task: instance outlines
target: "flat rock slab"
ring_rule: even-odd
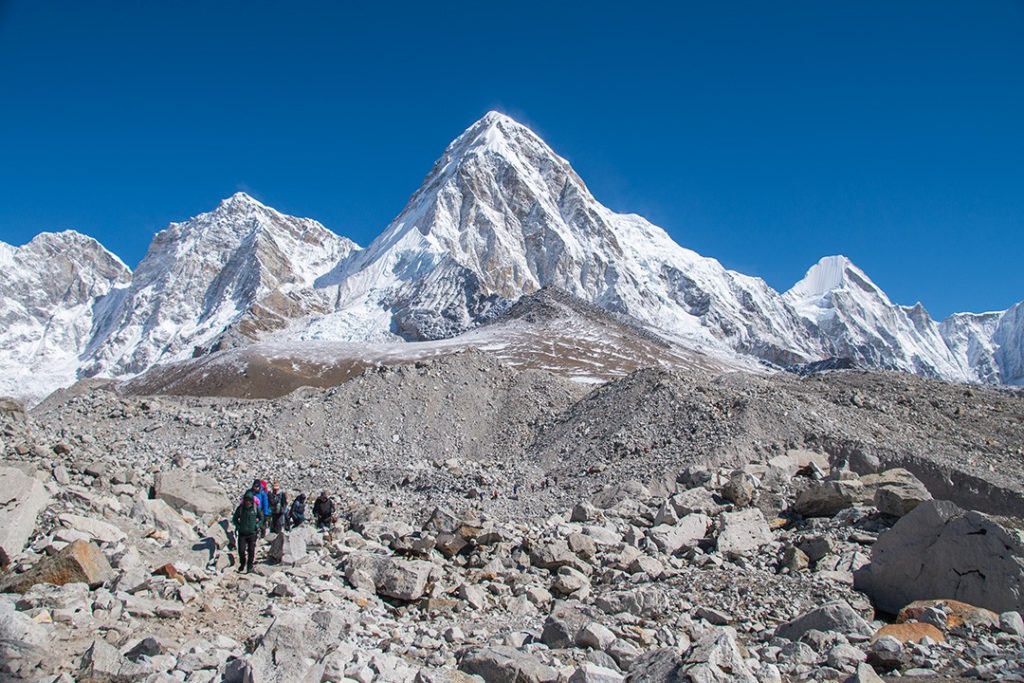
[[[154,482],[155,497],[163,500],[177,510],[187,510],[198,515],[208,514],[229,513],[233,507],[222,487],[211,477],[190,470],[175,469],[156,474]]]
[[[50,497],[42,483],[19,470],[12,467],[0,467],[0,551],[9,558],[13,558],[25,548],[34,530],[38,515],[44,510],[49,502]]]

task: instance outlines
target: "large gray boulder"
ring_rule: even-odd
[[[872,549],[871,562],[855,574],[855,587],[869,595],[877,607],[885,612],[896,613],[911,601],[929,599],[955,599],[998,612],[1024,609],[1024,532],[1018,527],[1005,526],[996,519],[974,511],[965,511],[951,502],[930,500],[922,503],[879,537]]]
[[[348,557],[346,567],[346,577],[355,587],[371,587],[379,595],[406,601],[418,600],[424,593],[434,565],[429,562],[417,560],[401,560],[386,556],[369,553],[354,553]]]
[[[865,497],[864,485],[859,479],[842,480],[817,482],[799,493],[794,504],[794,511],[806,517],[831,517],[843,510],[863,501]]]
[[[165,501],[176,510],[187,510],[198,515],[209,514],[221,514],[230,512],[235,508],[221,486],[211,477],[187,469],[174,469],[156,474],[154,482],[155,497]]]
[[[673,554],[684,548],[694,547],[705,536],[712,523],[711,517],[700,513],[693,513],[683,517],[675,524],[664,524],[653,527],[647,532],[649,538],[661,551],[667,554]]]
[[[684,658],[683,669],[687,678],[682,680],[703,681],[728,681],[738,683],[757,683],[757,680],[749,670],[737,643],[735,632],[729,626],[710,630],[698,640]]]
[[[347,629],[353,622],[353,615],[341,611],[298,609],[279,613],[260,639],[256,648],[249,658],[248,664],[254,681],[265,683],[289,683],[293,681],[320,681],[324,675],[326,655],[343,640]]]
[[[269,557],[276,562],[293,565],[303,561],[307,556],[306,527],[300,527],[294,530],[281,532],[274,538],[269,551]]]
[[[165,500],[157,498],[137,501],[132,511],[132,516],[142,522],[153,525],[157,529],[167,532],[171,539],[193,542],[198,541],[199,537],[191,525],[173,508]]]
[[[48,641],[48,634],[45,627],[35,622],[31,617],[26,614],[15,610],[11,602],[0,601],[0,661],[11,659],[27,659],[41,656]]]
[[[488,683],[544,683],[557,681],[559,677],[557,670],[540,662],[529,654],[508,646],[494,646],[475,650],[468,653],[459,663],[459,669],[464,672],[480,676]]]
[[[870,636],[875,630],[844,601],[836,601],[814,609],[785,624],[780,625],[776,631],[777,636],[795,641],[800,639],[807,631],[814,630],[826,632],[834,632],[850,635]]]
[[[7,557],[12,558],[24,549],[33,533],[38,515],[45,509],[50,499],[49,495],[41,482],[12,467],[0,467],[0,548]]]
[[[720,553],[729,558],[734,558],[746,556],[761,546],[772,541],[772,535],[762,512],[756,508],[751,508],[740,511],[721,514],[721,528],[717,541],[717,547]]]
[[[874,488],[873,501],[876,508],[884,514],[896,517],[902,517],[910,512],[921,503],[933,498],[923,483],[907,470],[900,468],[894,468],[877,475],[868,475],[863,478],[865,485]]]

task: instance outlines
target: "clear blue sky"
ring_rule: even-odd
[[[365,245],[397,214],[449,140],[492,107],[531,126],[573,164],[600,200],[617,210],[641,213],[666,229],[682,244],[786,290],[821,255],[845,252],[899,303],[922,301],[937,318],[956,310],[1000,310],[1024,297],[1024,3],[1017,1],[712,2],[686,3],[505,2],[325,3],[237,2],[0,2],[0,240],[21,244],[40,231],[74,228],[94,236],[134,267],[155,230],[213,207],[219,199],[241,189],[285,212],[310,216]]]

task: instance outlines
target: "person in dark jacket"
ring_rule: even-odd
[[[266,528],[266,524],[269,520],[270,514],[270,509],[267,490],[266,492],[262,481],[257,479],[253,481],[251,488],[246,491],[245,495],[252,497],[256,500],[255,504],[261,513],[261,526],[257,532],[261,537],[265,534]]]
[[[327,491],[322,491],[320,495],[314,503],[313,510],[317,528],[329,528],[333,526],[334,521],[333,517],[335,509],[333,501],[328,496]]]
[[[281,533],[288,511],[287,494],[281,490],[278,482],[274,482],[272,490],[268,495],[268,503],[270,511],[270,530],[274,533]]]
[[[256,539],[263,522],[263,516],[256,497],[247,494],[243,498],[240,505],[236,508],[231,522],[235,525],[239,551],[239,571],[252,572],[255,556]]]
[[[306,517],[306,496],[304,493],[298,495],[291,505],[288,516],[288,528],[295,528],[304,524]]]

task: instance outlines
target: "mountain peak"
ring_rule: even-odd
[[[220,201],[217,208],[222,209],[257,208],[266,210],[268,207],[243,191],[239,191]]]
[[[858,289],[885,298],[884,292],[872,282],[870,278],[847,257],[843,255],[833,255],[822,258],[808,270],[804,277],[790,289],[787,295],[799,299],[819,298],[833,291],[845,289]]]

